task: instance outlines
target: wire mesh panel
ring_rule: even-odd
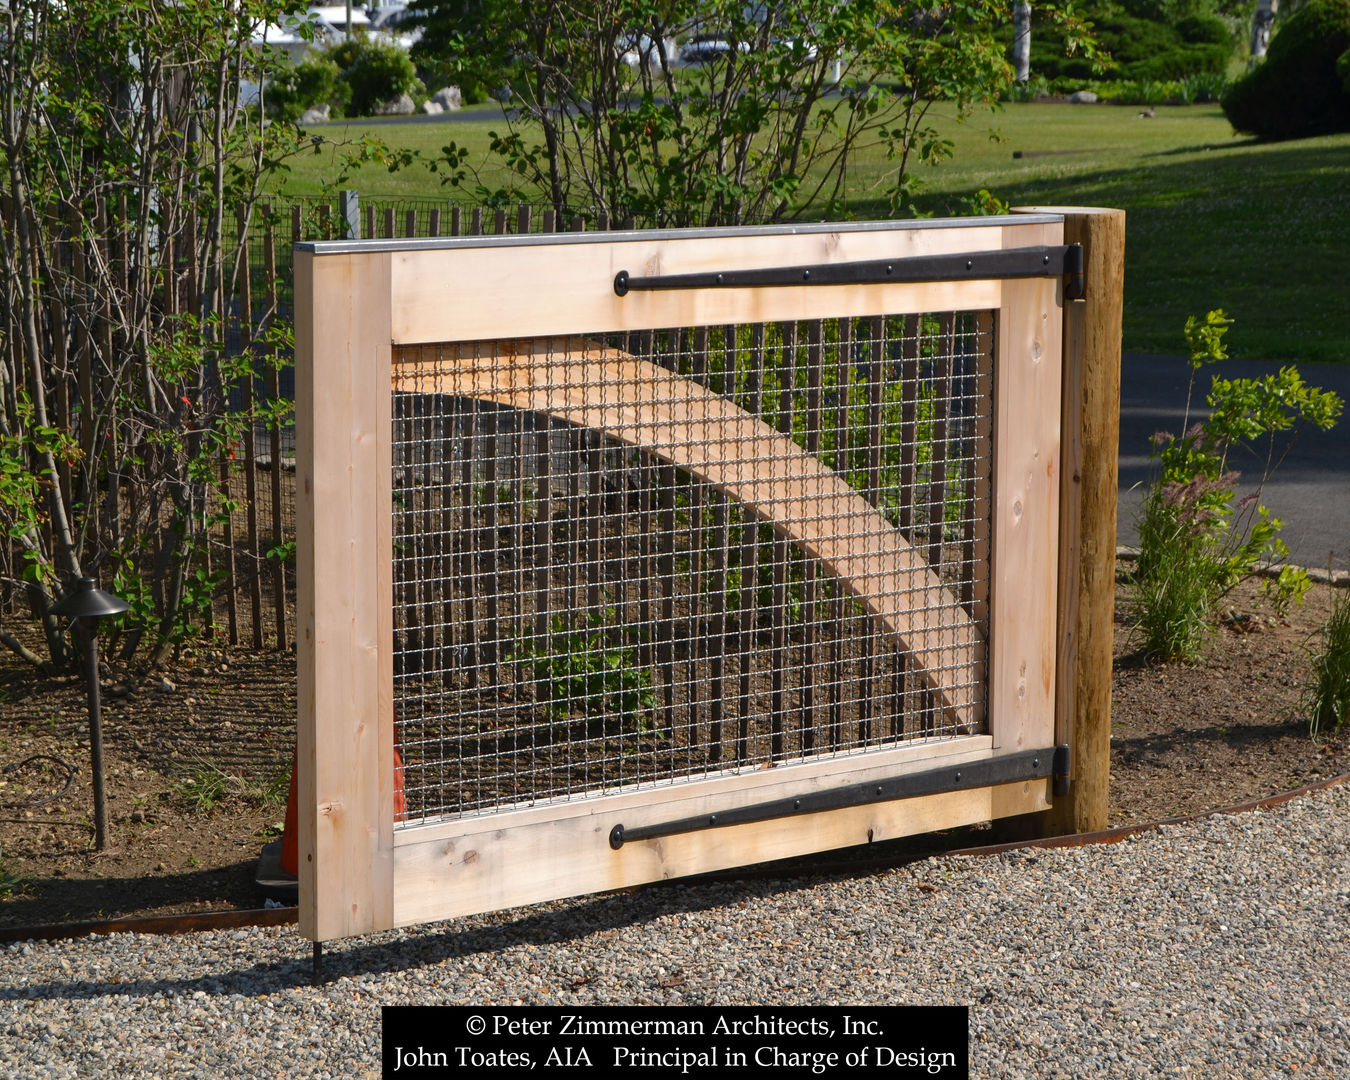
[[[393,357],[394,716],[405,800],[399,826],[610,792],[986,730],[993,326],[990,314],[966,312],[836,319],[397,347]]]

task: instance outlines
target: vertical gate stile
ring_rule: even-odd
[[[993,496],[994,515],[991,580],[998,584],[991,594],[990,629],[989,711],[998,718],[996,745],[1005,750],[1025,749],[1053,712],[1056,629],[1052,613],[1046,613],[1043,596],[1055,594],[1057,573],[1059,480],[1058,473],[1061,317],[1055,291],[1063,284],[1046,278],[1003,281],[997,336],[993,455],[996,467]],[[1063,233],[1041,225],[1046,243]]]
[[[298,730],[300,915],[302,932],[317,941],[393,926],[393,664],[391,381],[389,257],[321,257],[298,251],[296,265],[297,538],[300,697]]]

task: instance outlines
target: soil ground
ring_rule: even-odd
[[[45,677],[10,653],[0,656],[0,927],[261,907],[254,879],[261,846],[278,835],[284,813],[295,716],[294,656],[205,643],[185,653],[168,669],[143,678],[104,664],[104,748],[109,831],[107,850],[95,853],[85,690],[78,676]],[[1123,604],[1118,602],[1112,729],[1111,824],[1127,824],[1198,812],[1284,791],[1350,770],[1350,738],[1311,740],[1298,707],[1308,668],[1307,648],[1330,611],[1331,589],[1318,584],[1302,606],[1277,619],[1260,607],[1255,585],[1238,593],[1202,664],[1144,665],[1132,650]],[[988,840],[965,831],[936,839],[957,847]],[[64,762],[76,769],[68,789]],[[55,795],[43,805],[16,805]]]

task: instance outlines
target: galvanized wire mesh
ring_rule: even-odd
[[[703,776],[983,730],[988,580],[992,342],[990,317],[966,313],[690,328],[645,333],[397,348],[394,359],[395,718],[408,810],[404,824]]]

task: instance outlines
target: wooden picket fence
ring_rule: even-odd
[[[218,498],[236,505],[211,538],[212,572],[222,571],[215,612],[204,629],[209,636],[224,635],[232,645],[248,642],[256,649],[289,649],[294,631],[287,612],[294,595],[293,572],[290,568],[295,534],[294,430],[288,412],[272,408],[273,402],[291,403],[294,382],[289,367],[269,366],[230,389],[232,410],[244,418],[242,444],[221,460]],[[406,239],[612,229],[614,225],[605,213],[566,213],[525,204],[508,207],[460,206],[437,200],[361,200],[356,192],[343,191],[336,200],[298,200],[283,204],[262,204],[249,216],[241,208],[235,216],[235,230],[247,229],[248,272],[235,274],[230,296],[222,298],[227,349],[237,353],[249,351],[268,331],[273,320],[291,320],[292,245],[301,241],[343,239]],[[615,224],[622,228],[634,228],[632,219]],[[189,288],[196,270],[188,266]]]

